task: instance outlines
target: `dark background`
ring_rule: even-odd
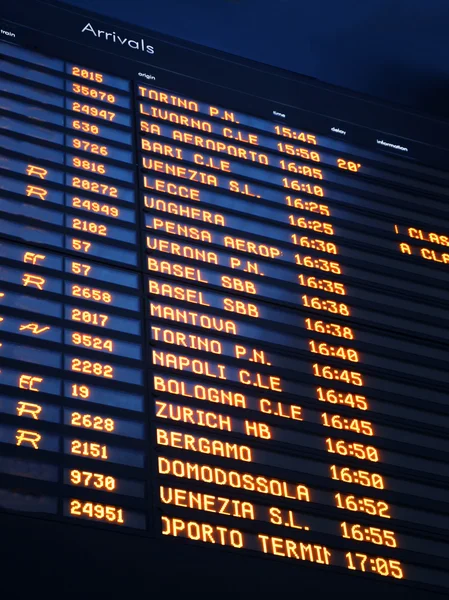
[[[445,0],[306,0],[64,0],[69,4],[167,34],[314,77],[322,81],[372,95],[388,101],[408,105],[423,111],[449,118],[449,2]]]
[[[432,593],[415,585],[398,584],[390,578],[381,578],[342,574],[324,570],[323,566],[260,556],[255,557],[233,551],[207,547],[182,540],[164,539],[158,542],[140,537],[92,528],[91,524],[71,526],[44,520],[0,514],[0,530],[3,534],[0,549],[1,589],[3,598],[10,600],[170,600],[437,600],[447,600],[447,594]]]
[[[301,5],[300,0],[276,0],[270,3],[260,0],[155,0],[156,4],[135,0],[72,0],[71,4],[158,31],[315,77],[320,80],[448,116],[445,68],[449,72],[447,32],[449,22],[448,5],[432,0],[418,8],[397,0],[379,0],[374,8],[361,1],[345,0],[338,2],[311,0],[309,5]],[[447,594],[432,594],[419,587],[356,575],[348,576],[318,567],[253,556],[167,539],[159,541],[80,523],[70,525],[29,517],[0,514],[0,567],[2,599],[23,600],[30,598],[91,600],[116,599],[212,600],[218,598],[258,600],[292,599],[341,600],[447,600]]]

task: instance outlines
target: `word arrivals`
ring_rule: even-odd
[[[137,40],[131,39],[124,37],[123,38],[114,31],[112,32],[108,32],[99,29],[95,29],[91,24],[92,23],[87,23],[84,27],[81,32],[83,33],[87,32],[93,34],[97,38],[101,38],[107,40],[111,40],[115,43],[119,42],[118,43],[123,46],[126,45],[132,49],[137,50],[151,54],[155,53],[154,47],[146,43],[144,39]]]

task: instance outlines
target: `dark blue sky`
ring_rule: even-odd
[[[323,81],[415,107],[425,111],[449,117],[449,0],[337,0],[167,0],[65,0],[70,4],[98,12],[148,28],[318,78]]]

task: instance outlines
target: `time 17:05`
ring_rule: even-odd
[[[404,574],[400,561],[380,557],[371,557],[365,554],[349,552],[345,554],[348,569],[371,573],[375,573],[384,576],[390,576],[399,579],[404,579]]]

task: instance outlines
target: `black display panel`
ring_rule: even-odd
[[[0,30],[0,509],[13,524],[24,518],[38,530],[42,522],[76,539],[107,539],[111,553],[125,547],[145,561],[158,554],[162,582],[164,547],[199,557],[206,547],[212,571],[230,568],[234,555],[275,578],[285,567],[314,586],[342,584],[350,594],[447,595],[449,588],[449,407],[448,384],[449,216],[448,125],[276,69],[175,40],[52,3],[21,0],[8,8]]]

